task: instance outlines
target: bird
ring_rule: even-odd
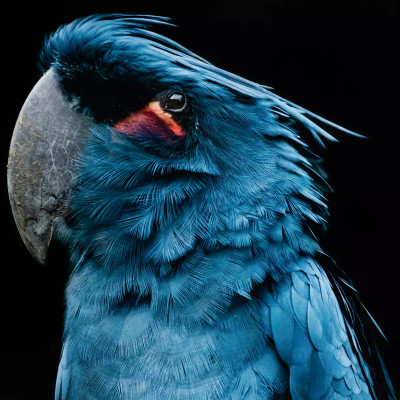
[[[63,341],[55,391],[55,400],[226,399],[360,400],[397,398],[377,347],[368,335],[369,328],[382,332],[361,302],[350,280],[320,246],[318,236],[327,228],[328,212],[326,194],[330,189],[318,150],[325,148],[325,143],[338,140],[326,130],[361,136],[277,95],[275,91],[217,67],[157,31],[161,27],[172,25],[170,18],[149,15],[95,14],[62,26],[45,40],[38,60],[43,75],[23,106],[11,141],[8,169],[9,197],[17,226],[28,251],[43,265],[51,242],[60,242],[68,251],[71,266],[65,292],[66,306]]]

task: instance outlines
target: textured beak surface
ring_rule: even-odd
[[[74,110],[68,102],[59,82],[56,73],[50,69],[38,82],[28,97],[20,113],[14,130],[10,148],[8,164],[8,190],[12,211],[20,234],[26,246],[32,255],[39,263],[44,264],[53,231],[54,220],[63,216],[68,209],[71,184],[76,171],[76,160],[86,143],[89,130],[92,124],[90,119]]]

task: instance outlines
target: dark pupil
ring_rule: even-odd
[[[170,110],[178,110],[182,109],[185,105],[185,99],[183,94],[177,93],[173,93],[175,94],[170,95],[166,103],[166,108]]]

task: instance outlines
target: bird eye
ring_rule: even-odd
[[[184,111],[187,105],[187,99],[185,95],[183,93],[179,92],[170,92],[166,97],[164,106],[163,108],[167,111],[173,112],[174,113],[178,113]]]

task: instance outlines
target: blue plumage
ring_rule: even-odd
[[[355,325],[345,309],[346,298],[341,296],[333,277],[328,277],[320,261],[324,257],[313,232],[325,226],[327,210],[323,193],[326,187],[319,160],[311,150],[313,142],[334,139],[316,123],[337,126],[279,97],[266,88],[217,68],[168,39],[146,29],[150,26],[169,23],[161,17],[92,16],[60,28],[44,45],[41,61],[42,69],[55,69],[68,96],[79,110],[87,114],[95,121],[86,150],[80,159],[67,225],[57,231],[58,238],[69,246],[73,268],[66,291],[67,304],[64,345],[57,381],[56,399],[283,399],[376,399],[375,389],[385,391],[374,382],[355,334]],[[112,127],[127,115],[144,107],[159,93],[172,89],[182,91],[188,98],[190,109],[180,123],[188,134],[171,142],[163,140],[146,124],[133,137],[117,131]]]

